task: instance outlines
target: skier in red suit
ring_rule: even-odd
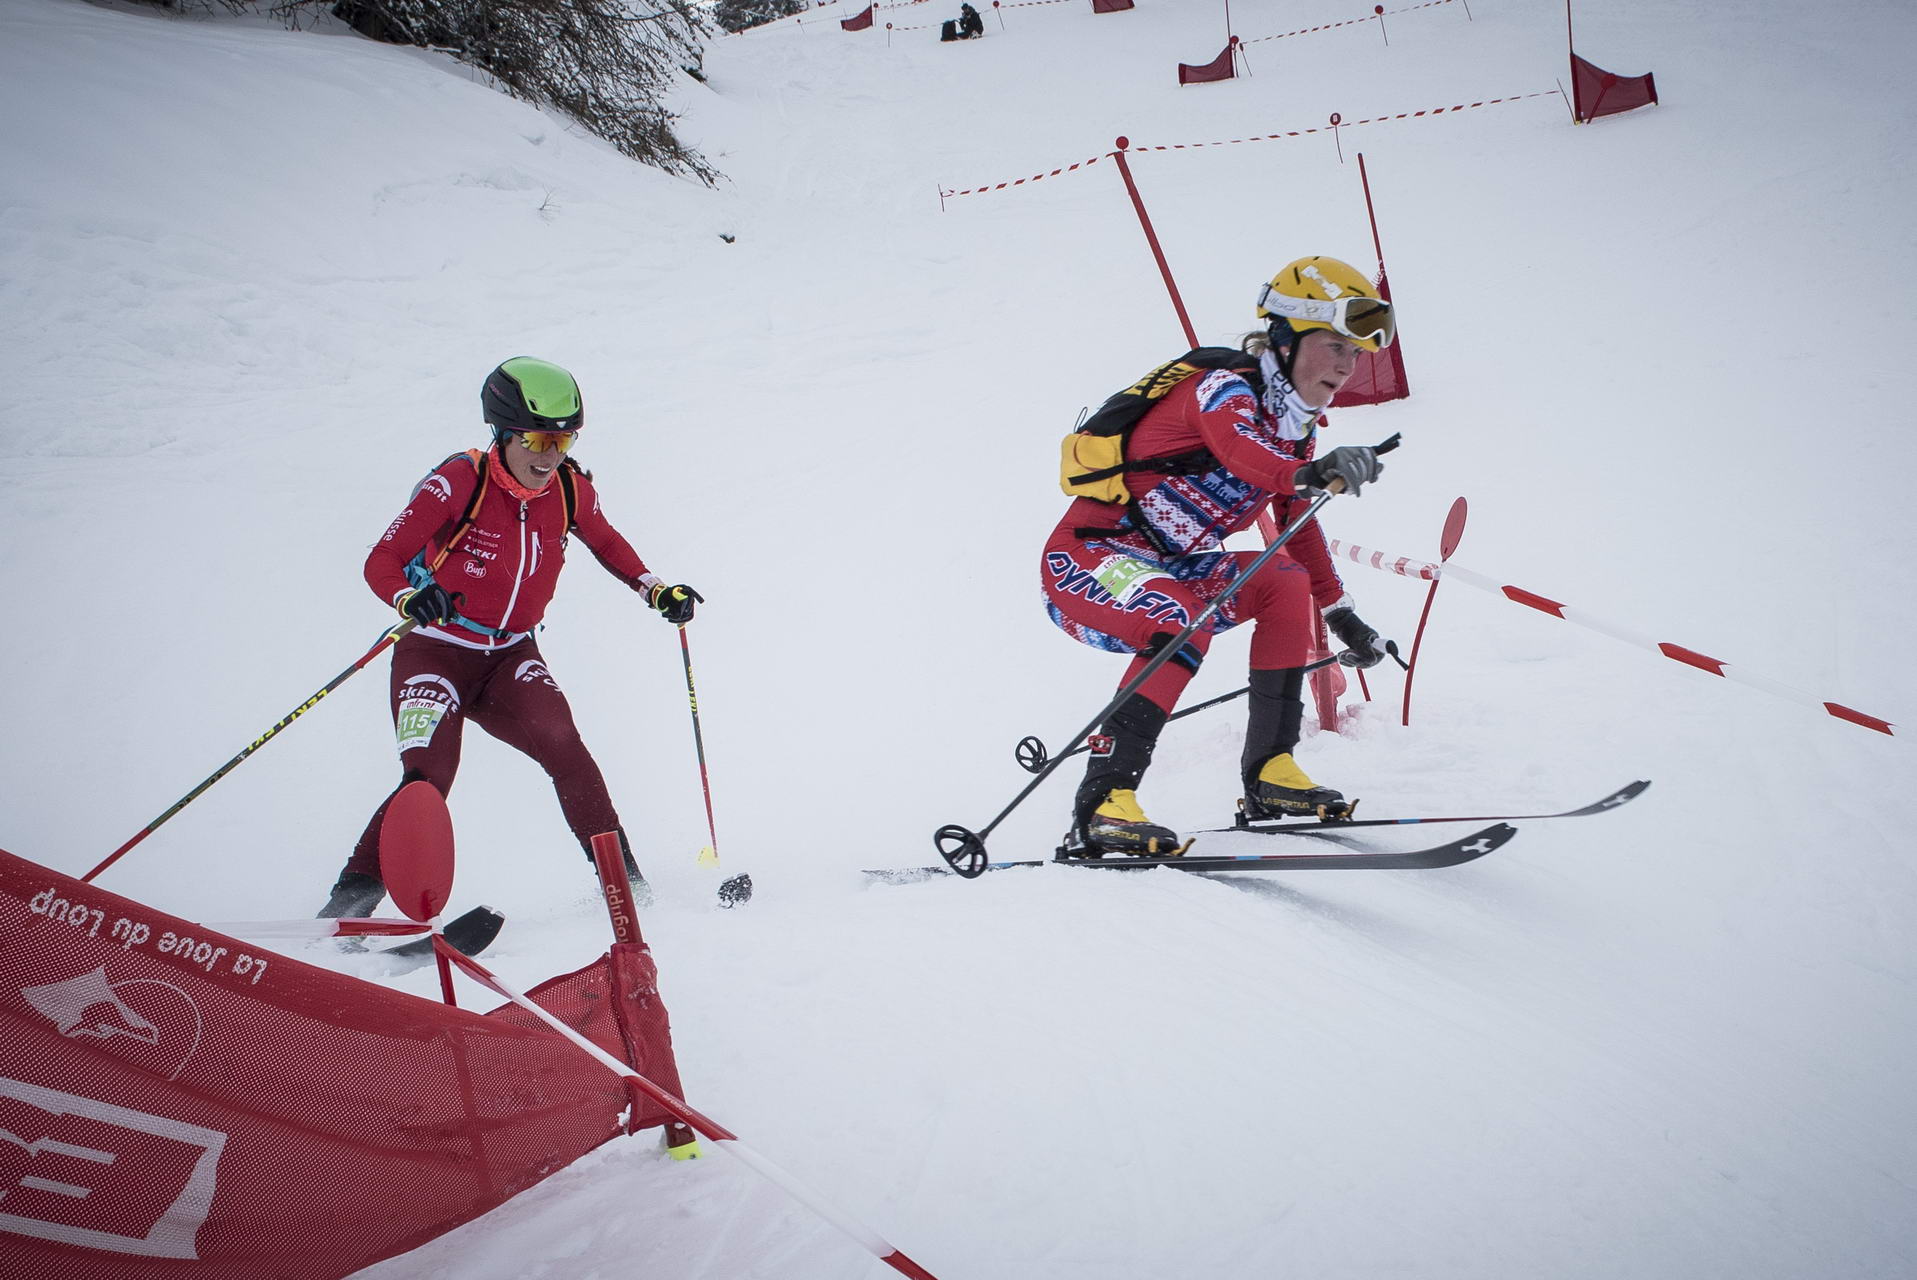
[[[550,603],[572,534],[611,572],[675,625],[689,621],[702,597],[688,586],[665,584],[604,517],[591,476],[567,456],[583,425],[583,404],[575,379],[556,364],[518,356],[495,368],[482,386],[482,409],[494,435],[491,448],[453,455],[426,477],[368,556],[363,574],[374,593],[417,625],[392,648],[391,700],[403,773],[400,785],[423,779],[446,795],[458,769],[463,724],[467,719],[534,759],[551,777],[567,824],[586,851],[594,834],[618,831],[627,874],[643,901],[644,884],[600,771],[578,735],[571,712],[532,635]],[[384,895],[376,845],[385,802],[373,815],[320,913],[321,917],[368,916]]]
[[[1245,337],[1243,368],[1215,368],[1186,377],[1144,413],[1126,441],[1124,484],[1129,500],[1120,505],[1078,496],[1045,545],[1043,568],[1048,609],[1057,626],[1090,647],[1135,655],[1122,686],[1244,572],[1257,553],[1223,551],[1225,537],[1251,526],[1268,505],[1282,527],[1327,487],[1355,495],[1383,470],[1372,448],[1341,446],[1314,460],[1319,416],[1354,370],[1358,349],[1377,351],[1396,336],[1391,309],[1365,277],[1336,258],[1313,257],[1289,264],[1261,292],[1257,313],[1268,327]],[[1064,853],[1075,855],[1172,853],[1183,847],[1176,833],[1145,818],[1135,793],[1164,725],[1218,632],[1251,621],[1248,734],[1241,762],[1246,814],[1256,820],[1292,814],[1341,815],[1350,809],[1340,792],[1316,785],[1292,757],[1301,733],[1303,668],[1312,641],[1314,601],[1354,666],[1371,667],[1383,657],[1378,634],[1357,616],[1315,523],[1302,529],[1135,693],[1108,716],[1078,792]]]

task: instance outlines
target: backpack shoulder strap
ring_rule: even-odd
[[[578,506],[577,478],[590,479],[590,473],[570,457],[562,463],[558,473],[565,518],[565,532],[570,533],[575,529]]]
[[[439,465],[443,467],[457,458],[463,457],[475,468],[477,479],[472,492],[461,514],[453,526],[451,531],[431,560],[427,572],[436,573],[452,550],[472,526],[488,488],[489,472],[483,450],[469,449],[451,455]]]

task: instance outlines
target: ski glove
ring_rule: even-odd
[[[1323,616],[1326,624],[1346,649],[1338,655],[1341,665],[1363,669],[1375,666],[1386,656],[1381,644],[1379,634],[1361,619],[1350,605],[1341,605],[1326,611]]]
[[[691,621],[694,615],[696,604],[704,602],[702,596],[691,587],[683,584],[671,586],[657,584],[650,589],[648,596],[649,605],[660,612],[666,621],[680,627]]]
[[[456,612],[456,600],[435,582],[406,593],[396,601],[397,610],[404,616],[422,625],[433,625],[452,621]]]
[[[1375,449],[1363,446],[1338,446],[1322,457],[1300,467],[1293,477],[1296,492],[1303,493],[1313,490],[1348,493],[1354,497],[1359,496],[1362,486],[1376,480],[1383,470]]]

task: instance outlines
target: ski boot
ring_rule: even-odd
[[[631,896],[634,908],[647,908],[654,904],[654,894],[638,866],[622,826],[615,829],[619,839],[623,869]],[[585,845],[589,861],[592,857],[589,843]]]
[[[317,913],[316,918],[327,919],[369,917],[386,894],[384,883],[376,876],[350,871],[343,871],[332,889],[330,898]]]
[[[1256,776],[1249,781],[1245,797],[1241,800],[1238,825],[1294,817],[1312,817],[1329,822],[1349,818],[1356,806],[1337,791],[1317,786],[1302,770],[1288,751],[1265,761]]]
[[[1092,741],[1087,771],[1074,800],[1073,826],[1058,851],[1060,858],[1093,858],[1115,853],[1139,856],[1175,856],[1185,849],[1176,832],[1148,821],[1138,804],[1135,791],[1147,768],[1168,713],[1145,697],[1133,694],[1107,717],[1100,733]]]
[[[1082,824],[1074,825],[1058,853],[1064,858],[1096,858],[1114,854],[1134,856],[1179,856],[1189,847],[1190,841],[1182,841],[1173,830],[1151,822],[1142,812],[1134,791],[1114,788]]]

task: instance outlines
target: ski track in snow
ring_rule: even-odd
[[[691,632],[725,874],[753,874],[753,903],[717,909],[676,639],[579,553],[540,638],[661,897],[646,917],[690,1100],[946,1279],[1211,1277],[1886,1280],[1915,1273],[1917,892],[1909,747],[1449,583],[1439,589],[1407,729],[1387,670],[1344,734],[1309,737],[1303,763],[1377,815],[1570,808],[1639,776],[1656,785],[1617,814],[1532,824],[1486,860],[1441,872],[1108,876],[1051,867],[897,887],[866,883],[860,868],[925,864],[940,823],[982,826],[1025,781],[1010,752],[1023,733],[1058,741],[1109,696],[1122,664],[1061,637],[1038,604],[1037,553],[1059,512],[1053,449],[1078,412],[1185,345],[1111,163],[938,207],[937,192],[1047,172],[1111,147],[1225,140],[1547,89],[1564,74],[1562,12],[1503,0],[1393,15],[1388,49],[1367,24],[1253,46],[1250,78],[1177,89],[1172,66],[1216,53],[1218,14],[1160,0],[1102,17],[1077,4],[1008,9],[970,44],[836,28],[838,10],[711,43],[707,86],[682,83],[680,132],[728,175],[711,192],[632,165],[561,119],[488,91],[441,57],[319,31],[63,0],[0,0],[0,340],[14,400],[0,461],[14,678],[0,688],[0,847],[78,874],[361,653],[386,620],[358,565],[419,474],[481,436],[472,395],[500,358],[533,352],[575,369],[593,409],[581,448],[615,521],[656,569],[708,596]],[[1427,559],[1454,496],[1472,501],[1458,563],[1897,722],[1917,709],[1899,639],[1917,631],[1908,475],[1917,118],[1895,84],[1917,17],[1880,0],[1826,8],[1593,0],[1577,10],[1579,52],[1617,73],[1655,72],[1663,105],[1572,129],[1556,96],[1347,130],[1328,136],[1135,155],[1131,165],[1202,342],[1234,340],[1260,280],[1306,252],[1372,260],[1352,152],[1367,155],[1414,397],[1333,416],[1330,444],[1406,434],[1378,485],[1325,511],[1334,537]],[[372,1280],[830,1279],[891,1273],[736,1161],[670,1162],[649,1136],[609,1144],[474,1224],[360,1274]],[[346,684],[103,876],[104,886],[201,921],[310,913],[394,774],[382,665]],[[474,732],[451,800],[462,854],[453,910],[486,901],[510,917],[490,961],[517,986],[590,961],[607,943],[603,910],[535,767]],[[1229,819],[1240,703],[1169,728],[1142,797],[1155,818],[1187,830]],[[1061,833],[1070,779],[1056,779],[992,835],[994,858],[1043,857]],[[1341,563],[1368,621],[1408,643],[1425,586]],[[1191,701],[1242,684],[1245,637],[1219,639]],[[1246,39],[1353,14],[1236,5]],[[301,957],[371,977],[376,961],[314,949]],[[432,999],[431,967],[390,981]]]

